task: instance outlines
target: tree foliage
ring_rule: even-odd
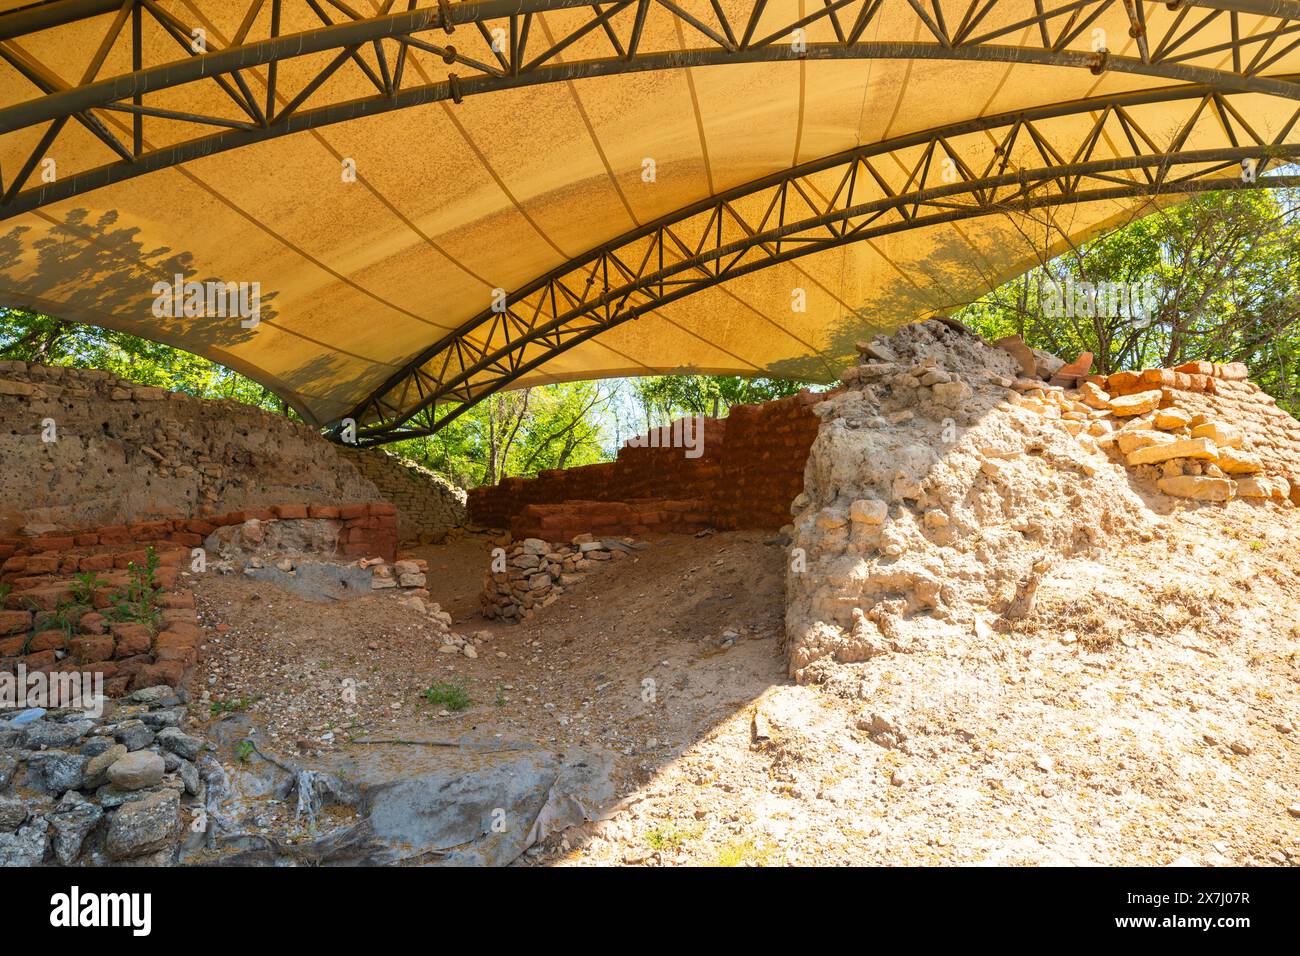
[[[141,384],[157,386],[207,399],[232,398],[251,405],[289,414],[285,404],[268,389],[246,377],[193,354],[123,332],[65,321],[25,309],[0,307],[0,358],[46,365],[98,368]]]
[[[1300,196],[1290,189],[1211,192],[1158,212],[1051,258],[1040,254],[1040,265],[982,298],[954,315],[991,339],[1018,333],[1029,344],[1069,359],[1083,351],[1093,351],[1096,372],[1107,373],[1127,368],[1171,367],[1190,360],[1245,361],[1254,380],[1293,412],[1300,410],[1300,221]],[[1149,291],[1151,309],[1109,308],[1087,294],[1107,286]],[[1070,307],[1062,314],[1062,290]],[[1043,240],[1059,239],[1048,231]]]
[[[684,414],[719,416],[734,405],[766,401],[793,394],[803,387],[803,383],[771,378],[744,378],[736,376],[682,375],[646,376],[631,380],[639,403],[644,412],[646,430]]]
[[[597,382],[577,382],[496,393],[469,409],[434,435],[393,443],[390,450],[440,472],[463,487],[494,483],[507,476],[532,476],[543,470],[589,464],[609,457],[604,446],[600,414],[609,404],[611,391]]]

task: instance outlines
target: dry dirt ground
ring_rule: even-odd
[[[1300,532],[1294,509],[1237,502],[1176,512],[1155,537],[1099,559],[1078,559],[1056,567],[1040,589],[1038,610],[1014,629],[989,627],[948,652],[896,654],[845,667],[829,686],[801,687],[788,682],[781,642],[785,549],[759,532],[665,538],[591,576],[530,622],[515,627],[480,619],[475,600],[492,541],[483,535],[416,551],[430,562],[429,588],[463,633],[487,629],[494,634],[478,661],[436,652],[437,640],[418,614],[398,606],[391,592],[331,605],[309,604],[268,585],[209,574],[194,583],[209,644],[193,686],[218,711],[246,709],[285,752],[348,747],[350,738],[411,730],[476,733],[614,751],[618,801],[597,820],[527,855],[532,864],[1229,864],[1300,864]],[[457,713],[423,700],[421,692],[439,682],[462,684],[473,704]],[[355,703],[340,689],[355,680]]]
[[[230,575],[205,574],[192,580],[208,645],[191,687],[215,715],[247,711],[274,745],[289,754],[348,747],[350,739],[436,733],[441,737],[495,735],[543,743],[560,752],[567,746],[609,750],[615,758],[617,793],[627,795],[786,677],[779,646],[783,609],[783,550],[763,533],[740,533],[703,537],[647,538],[647,547],[590,575],[530,622],[515,626],[482,619],[478,613],[478,594],[494,541],[483,534],[411,552],[429,561],[428,586],[461,632],[491,631],[477,661],[437,652],[439,640],[422,615],[400,605],[393,590],[334,604],[308,603],[275,587]],[[459,712],[427,701],[422,694],[433,685],[460,685],[473,703]]]

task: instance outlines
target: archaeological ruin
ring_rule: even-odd
[[[141,870],[175,919],[178,892],[236,868],[668,866],[1035,867],[1288,867],[1300,862],[1300,238],[1300,3],[1289,0],[828,0],[823,5],[781,0],[410,0],[406,4],[291,0],[25,0],[0,6],[0,867],[85,883]],[[283,908],[313,914],[329,892],[287,879]]]

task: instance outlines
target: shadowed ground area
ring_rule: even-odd
[[[308,766],[365,750],[364,739],[472,739],[532,744],[559,755],[577,748],[609,756],[614,802],[631,794],[785,676],[779,646],[783,608],[783,551],[771,537],[753,532],[696,538],[664,537],[582,582],[530,622],[510,627],[478,617],[478,596],[493,540],[477,535],[414,552],[429,561],[428,584],[463,634],[485,629],[492,633],[475,660],[443,653],[426,616],[399,605],[389,593],[330,604],[306,602],[269,584],[210,574],[194,582],[201,618],[208,626],[209,651],[192,684],[201,704],[221,713],[209,732],[217,738],[228,713],[240,717],[238,734],[257,727],[266,746]],[[470,703],[463,711],[426,700],[424,692],[434,685],[462,687]],[[453,762],[451,754],[410,757],[426,770]],[[345,699],[339,689],[349,679],[356,681],[356,704]]]

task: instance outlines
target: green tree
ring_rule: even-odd
[[[231,398],[267,409],[288,413],[285,403],[263,386],[229,369],[193,354],[123,332],[65,321],[25,309],[0,307],[0,358],[48,365],[99,368],[135,382],[187,393],[205,399]]]
[[[1300,410],[1300,241],[1300,196],[1293,190],[1244,190],[1207,193],[1157,212],[1050,258],[1040,248],[1062,238],[1046,229],[1035,252],[1041,264],[954,314],[990,339],[1019,333],[1029,345],[1069,358],[1087,350],[1094,353],[1095,370],[1105,374],[1125,368],[1169,367],[1193,360],[1244,361],[1256,381],[1293,413]],[[1087,292],[1105,287],[1149,291],[1147,308],[1117,307],[1100,297],[1089,303]],[[1075,307],[1063,310],[1062,291]]]
[[[610,390],[590,381],[536,387],[497,393],[469,409],[433,435],[395,443],[389,448],[395,453],[436,470],[463,487],[494,483],[508,476],[531,476],[542,470],[588,464],[610,457],[604,448],[601,414],[611,398]]]
[[[735,376],[685,375],[646,376],[633,380],[637,397],[644,413],[647,430],[682,414],[719,416],[734,405],[766,401],[792,394],[804,387],[804,383],[763,377],[751,378]]]

